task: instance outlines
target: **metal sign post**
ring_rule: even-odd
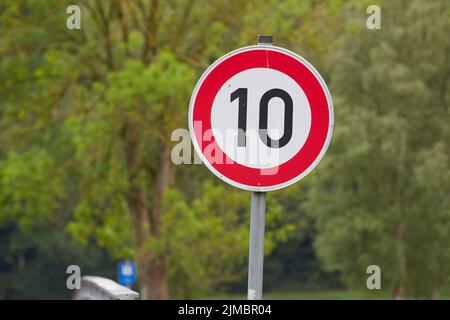
[[[265,214],[266,212],[266,192],[252,192],[251,197],[251,211],[250,232],[249,255],[248,284],[248,289],[247,300],[260,300],[262,297],[263,269],[264,249]]]
[[[266,192],[252,192],[251,197],[251,209],[250,232],[249,255],[248,284],[247,300],[262,300],[263,269],[264,251],[265,214],[266,212]],[[258,35],[257,41],[259,45],[263,44],[268,45],[272,45],[272,36],[268,36]]]
[[[226,54],[210,65],[197,82],[190,100],[188,121],[191,138],[195,149],[208,169],[220,179],[235,187],[252,192],[251,201],[248,283],[248,300],[257,300],[262,298],[266,192],[288,187],[302,179],[316,167],[325,153],[330,142],[333,125],[333,112],[331,96],[323,79],[310,63],[292,51],[272,45],[272,35],[259,35],[257,45],[239,48]],[[283,134],[279,139],[271,130],[281,130]],[[220,139],[228,134],[231,141]],[[211,136],[210,143],[203,143],[207,138]],[[268,156],[260,160],[258,154]],[[214,157],[210,150],[215,150]]]

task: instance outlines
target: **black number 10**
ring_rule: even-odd
[[[265,92],[260,101],[259,128],[259,135],[261,139],[268,147],[275,148],[280,148],[286,145],[292,139],[293,119],[293,102],[291,97],[285,90],[275,88],[277,89],[272,89]],[[284,110],[285,114],[284,119],[284,131],[283,135],[280,139],[276,140],[271,139],[267,133],[268,119],[268,109],[269,101],[276,97],[281,98],[284,103]],[[230,94],[230,102],[232,102],[238,98],[238,147],[245,147],[246,145],[247,113],[248,88],[239,88]]]

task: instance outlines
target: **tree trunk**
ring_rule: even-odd
[[[147,286],[149,281],[148,276],[150,253],[144,246],[149,240],[151,235],[149,225],[149,210],[146,195],[145,183],[139,181],[139,174],[142,169],[142,159],[139,150],[139,132],[137,128],[132,125],[126,124],[123,131],[123,136],[126,147],[126,153],[127,165],[129,172],[129,179],[130,187],[127,199],[128,204],[132,217],[134,233],[134,245],[136,249],[136,254],[138,270],[138,280],[141,291],[141,299],[149,299],[149,290]]]
[[[402,284],[399,284],[395,287],[394,292],[394,299],[397,300],[403,300],[404,294],[404,288]]]
[[[168,258],[164,255],[160,256],[146,247],[151,237],[157,241],[160,235],[161,221],[161,205],[164,193],[170,182],[170,146],[161,142],[160,151],[159,167],[156,174],[152,191],[151,207],[150,209],[147,200],[146,184],[139,179],[139,173],[144,168],[142,159],[139,149],[139,133],[135,126],[126,126],[124,129],[124,137],[126,141],[126,147],[127,163],[130,174],[129,178],[130,184],[130,190],[127,201],[132,215],[135,238],[135,246],[137,250],[138,278],[139,284],[141,291],[141,299],[168,299],[168,287],[167,283],[168,271]]]
[[[157,300],[165,300],[169,298],[168,289],[168,266],[164,258],[153,258],[150,263],[150,267],[148,271],[148,285],[149,295],[150,299]]]
[[[151,254],[145,245],[150,238],[149,222],[148,207],[146,199],[145,190],[143,186],[136,188],[131,188],[131,193],[135,195],[130,195],[131,199],[130,206],[133,218],[135,238],[135,246],[137,250],[138,280],[141,291],[140,298],[146,300],[150,298],[150,291],[148,287],[149,280],[148,273]]]
[[[149,210],[145,196],[145,187],[140,187],[136,192],[138,196],[131,203],[134,220],[134,225],[137,254],[138,274],[138,278],[140,289],[140,295],[141,299],[146,300],[150,299],[155,300],[159,300],[168,299],[167,274],[167,265],[165,257],[160,257],[146,247],[149,239],[159,237],[151,230],[159,230],[160,226],[159,219],[148,219],[156,213],[155,209],[152,205],[152,215],[149,215]],[[158,222],[155,226],[154,222]]]
[[[405,238],[407,223],[406,217],[402,216],[396,226],[395,237],[397,244],[397,251],[398,277],[397,284],[394,290],[394,299],[401,300],[404,298],[405,290],[405,280],[407,269],[407,259],[405,250]],[[395,194],[395,204],[400,208],[402,215],[404,208],[402,205],[403,193],[405,181],[405,169],[408,135],[406,130],[402,130],[400,136],[400,145],[397,162],[397,178]]]
[[[161,207],[164,193],[170,183],[171,169],[170,146],[161,142],[160,153],[159,166],[153,188],[152,201],[152,206],[150,218],[151,226],[151,233],[153,238],[159,238],[160,234],[162,209]],[[160,256],[152,255],[150,263],[150,267],[148,271],[149,287],[150,298],[159,300],[164,299],[168,299],[168,262],[167,256]]]
[[[402,219],[398,225],[396,230],[397,250],[397,255],[398,271],[399,277],[398,282],[394,289],[394,300],[401,300],[404,298],[405,290],[404,284],[406,275],[406,256],[405,251],[404,240],[406,229],[406,219]]]

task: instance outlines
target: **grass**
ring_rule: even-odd
[[[264,300],[381,300],[391,300],[392,296],[389,291],[379,290],[353,291],[351,290],[331,290],[331,291],[289,292],[270,292],[262,295]],[[243,294],[225,294],[207,298],[207,299],[218,300],[245,300],[247,295]],[[448,290],[442,293],[440,299],[445,300],[450,300],[450,291]]]

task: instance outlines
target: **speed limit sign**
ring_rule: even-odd
[[[310,63],[298,55],[286,49],[269,45],[258,45],[241,48],[226,54],[211,65],[200,78],[192,94],[189,110],[189,122],[190,132],[194,147],[206,166],[221,179],[233,186],[247,190],[263,192],[282,188],[297,182],[313,170],[325,153],[330,142],[333,125],[333,110],[331,96],[323,79]]]

